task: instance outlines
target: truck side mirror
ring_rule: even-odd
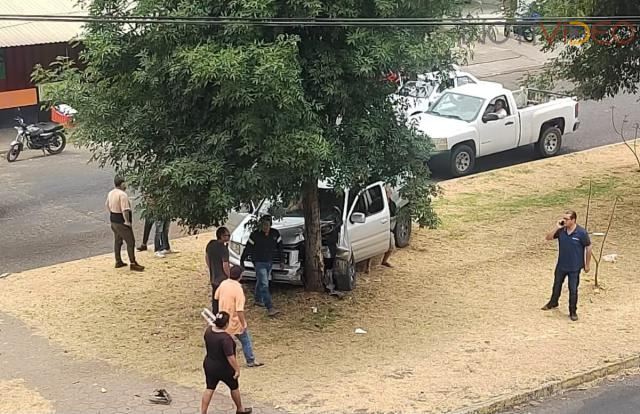
[[[498,114],[494,113],[490,113],[483,115],[482,120],[485,123],[498,120],[499,118]]]
[[[366,218],[364,213],[357,212],[353,212],[350,218],[350,219],[352,223],[362,224],[366,222]]]

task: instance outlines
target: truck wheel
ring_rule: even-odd
[[[412,228],[411,215],[407,209],[402,209],[399,213],[397,217],[396,226],[394,232],[395,241],[398,248],[403,248],[409,245],[411,234]]]
[[[336,259],[334,266],[334,276],[337,290],[342,291],[350,291],[355,288],[356,278],[356,268],[354,259],[352,254],[348,261]]]
[[[548,127],[543,131],[537,144],[536,143],[536,148],[539,154],[544,158],[553,156],[557,155],[560,150],[562,142],[562,133],[559,128],[555,127]]]
[[[473,149],[467,145],[457,145],[451,152],[450,161],[450,169],[451,173],[454,177],[458,177],[470,174],[474,170],[475,164],[475,153]]]

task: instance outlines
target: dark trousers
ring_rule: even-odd
[[[124,241],[127,247],[127,251],[130,263],[136,263],[135,254],[135,240],[132,228],[124,224],[118,223],[111,223],[111,228],[114,234],[114,251],[116,263],[122,263],[121,253],[121,249]]]
[[[168,236],[170,224],[170,220],[159,220],[155,222],[155,226],[154,249],[157,252],[162,251],[166,251],[170,250],[169,240]]]
[[[561,270],[556,268],[551,298],[548,305],[554,306],[558,306],[558,301],[561,295],[563,284],[566,277],[568,277],[569,293],[569,310],[570,314],[575,314],[577,310],[578,294],[578,290],[580,279],[580,270],[576,271],[569,271]]]
[[[154,221],[150,219],[145,219],[144,226],[143,236],[141,245],[147,245],[151,231],[152,226],[154,225]]]
[[[215,299],[215,293],[219,285],[213,285],[212,283],[212,311],[214,315],[218,313],[219,311],[219,301]]]

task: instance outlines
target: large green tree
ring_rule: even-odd
[[[624,16],[640,16],[640,2],[624,0],[546,0],[539,3],[539,8],[545,16],[593,16],[597,17],[622,16],[589,25],[589,40],[580,45],[568,46],[569,40],[586,38],[584,29],[576,25],[570,26],[547,26],[542,40],[546,42],[545,48],[562,47],[560,55],[553,60],[543,80],[569,80],[573,86],[572,92],[584,98],[599,99],[613,96],[620,92],[637,93],[640,80],[640,33],[637,22],[625,22]]]
[[[310,289],[322,290],[322,263],[317,180],[328,179],[339,185],[362,185],[373,178],[395,183],[401,178],[415,218],[422,224],[433,225],[435,221],[429,198],[432,192],[425,163],[429,153],[428,140],[396,117],[389,96],[397,85],[384,80],[384,74],[392,69],[414,74],[450,65],[457,32],[423,27],[274,27],[247,25],[148,24],[92,22],[87,25],[80,70],[67,62],[37,77],[63,80],[59,98],[79,110],[76,136],[94,152],[96,160],[128,177],[133,187],[152,196],[155,202],[147,207],[194,228],[220,224],[232,208],[249,201],[278,196],[286,200],[302,198],[305,212],[306,280]],[[436,17],[455,13],[453,1],[445,0],[140,0],[134,3],[124,0],[94,0],[88,3],[91,16],[183,16],[282,17],[310,18],[323,17]]]

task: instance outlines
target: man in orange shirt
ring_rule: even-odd
[[[248,367],[258,367],[265,364],[257,362],[253,353],[252,344],[252,340],[248,330],[244,310],[246,299],[240,280],[242,276],[242,267],[236,266],[230,269],[230,278],[222,281],[216,290],[214,297],[219,303],[219,311],[227,312],[230,316],[228,328],[226,329],[227,333],[235,337],[240,341],[242,348]]]

